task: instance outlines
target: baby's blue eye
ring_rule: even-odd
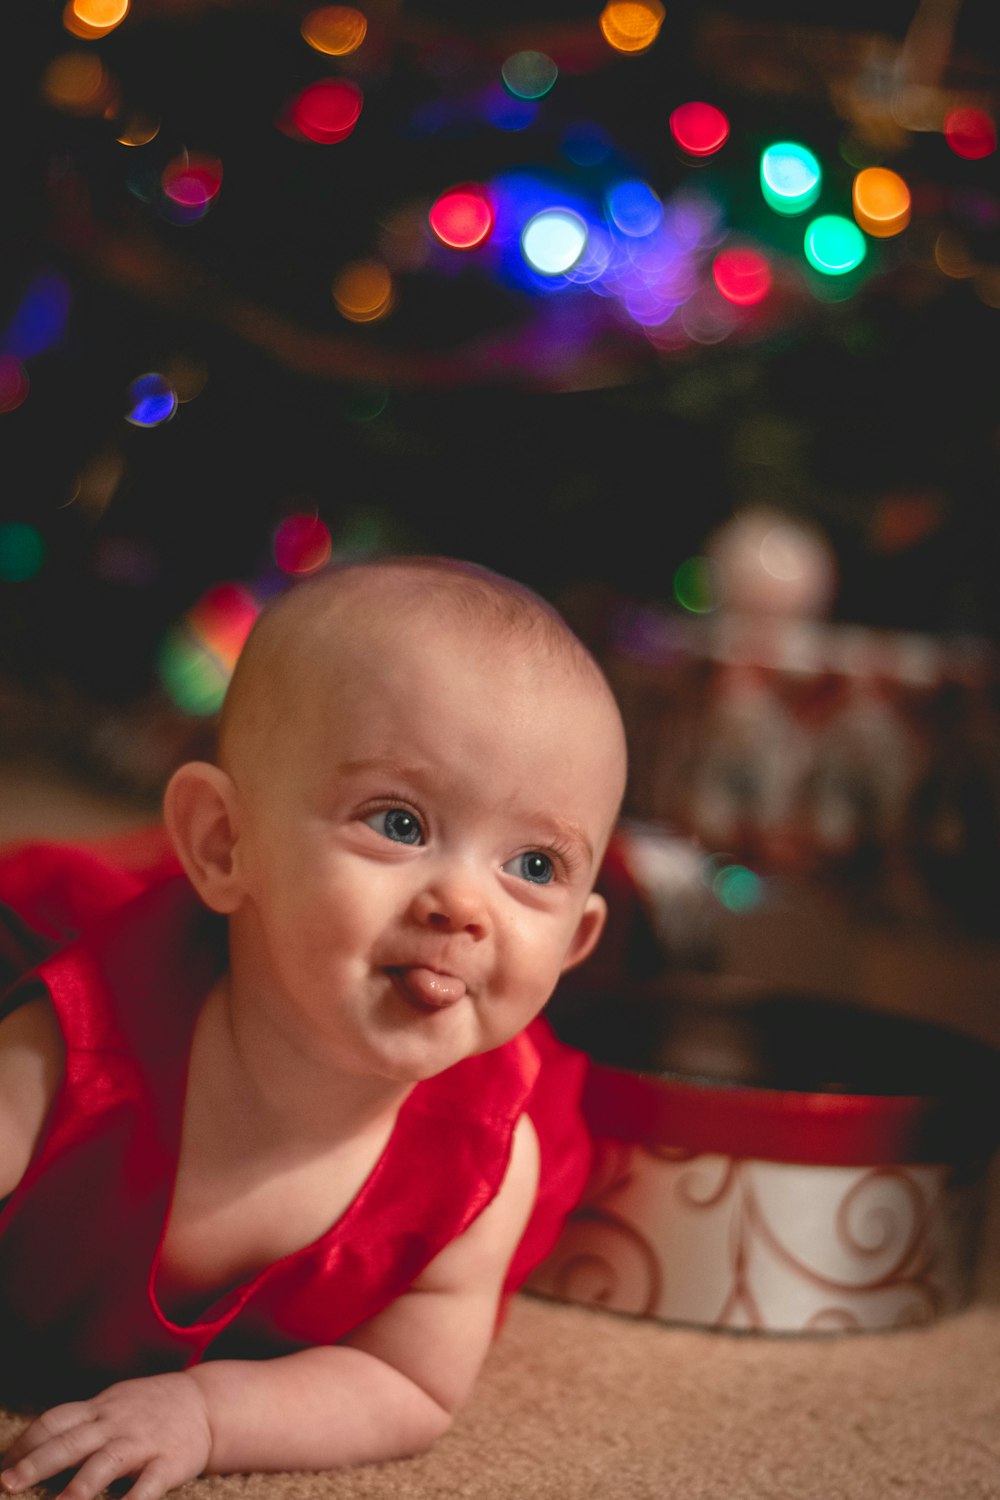
[[[376,831],[393,841],[411,845],[421,844],[423,840],[423,833],[419,820],[405,808],[395,807],[373,815],[366,820]]]
[[[547,884],[553,879],[554,873],[553,863],[549,856],[538,851],[528,851],[510,862],[514,868],[512,872],[529,882],[539,884]]]

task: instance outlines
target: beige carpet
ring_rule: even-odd
[[[1000,1306],[983,1304],[924,1329],[818,1339],[766,1338],[674,1329],[522,1296],[516,1301],[471,1402],[436,1450],[415,1460],[319,1475],[256,1475],[201,1479],[177,1491],[198,1500],[246,1497],[408,1500],[673,1500],[886,1500],[965,1500],[1000,1496]],[[0,1439],[15,1431],[10,1418],[0,1429]]]
[[[252,1475],[198,1480],[177,1492],[198,1500],[320,1500],[437,1500],[674,1500],[940,1500],[1000,1500],[1000,1172],[995,1171],[976,1299],[967,1311],[923,1328],[887,1333],[813,1337],[737,1335],[668,1327],[524,1296],[517,1298],[470,1403],[432,1454],[406,1462],[319,1475]],[[129,813],[0,777],[0,839],[29,832],[83,836],[129,823]],[[10,1440],[22,1420],[0,1414],[0,1444]],[[1000,1003],[991,1008],[1000,1032]]]

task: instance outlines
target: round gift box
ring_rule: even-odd
[[[530,1287],[541,1294],[659,1319],[720,1328],[790,1332],[878,1329],[926,1321],[963,1305],[971,1296],[988,1164],[1000,1140],[1000,1056],[981,1043],[942,1028],[817,997],[770,992],[733,980],[694,976],[616,993],[571,991],[554,999],[549,1017],[558,1036],[586,1052],[590,1060],[583,1104],[596,1146],[589,1188]]]

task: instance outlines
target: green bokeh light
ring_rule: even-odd
[[[673,576],[673,593],[678,604],[687,611],[697,614],[709,613],[718,606],[713,567],[709,559],[698,556],[688,559],[680,564]]]
[[[0,523],[0,580],[8,582],[19,582],[26,581],[36,576],[43,565],[46,549],[44,540],[36,529],[26,523],[16,522]]]
[[[182,625],[169,631],[162,643],[158,663],[160,678],[171,699],[183,712],[199,717],[211,716],[220,710],[231,674],[216,655]]]
[[[501,74],[505,87],[515,97],[531,100],[541,98],[551,90],[558,75],[558,69],[553,59],[543,52],[532,50],[522,50],[508,57],[502,65]]]
[[[727,865],[717,872],[712,881],[712,888],[720,903],[728,910],[734,913],[740,913],[752,910],[760,904],[763,896],[763,885],[759,877],[752,871],[741,865]]]
[[[857,268],[864,260],[867,250],[864,234],[854,222],[839,215],[823,215],[812,221],[807,228],[804,240],[804,249],[807,260],[817,271],[829,276],[843,275]]]

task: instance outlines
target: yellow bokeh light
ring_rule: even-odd
[[[77,37],[87,40],[103,37],[118,26],[128,15],[130,0],[69,0],[63,12],[63,26]]]
[[[154,139],[159,132],[160,127],[159,122],[147,116],[138,113],[129,117],[120,130],[117,139],[121,144],[132,147],[144,145]]]
[[[42,77],[41,92],[45,102],[58,108],[85,115],[100,115],[107,106],[112,87],[99,57],[90,53],[74,52],[59,55],[50,62]]]
[[[617,51],[624,53],[637,53],[647,50],[657,38],[665,15],[664,6],[657,0],[609,0],[599,18],[600,29],[609,45]]]
[[[1000,266],[991,266],[983,269],[977,273],[973,284],[976,295],[983,304],[994,309],[1000,309]]]
[[[884,167],[868,167],[857,173],[852,188],[852,200],[854,216],[859,227],[874,237],[890,237],[904,230],[910,221],[911,197],[907,183],[896,173]]]
[[[934,247],[934,259],[939,270],[945,275],[954,279],[968,279],[974,277],[980,269],[980,264],[974,258],[967,243],[962,236],[950,230],[943,230],[937,237]]]
[[[342,56],[354,52],[364,40],[367,30],[367,21],[363,14],[351,6],[322,6],[309,12],[302,21],[300,28],[301,34],[311,48],[326,55]]]
[[[377,321],[389,312],[394,300],[393,280],[387,267],[378,260],[359,260],[344,267],[335,278],[332,287],[334,302],[341,315],[350,321],[360,323]]]

